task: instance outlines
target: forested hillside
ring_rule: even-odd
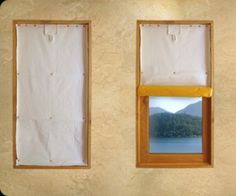
[[[201,136],[202,129],[201,131],[202,124],[201,119],[201,118],[196,116],[192,116],[187,114],[178,113],[172,114],[174,113],[157,113],[152,115],[151,115],[149,119],[149,128],[151,136],[158,137],[196,137]]]

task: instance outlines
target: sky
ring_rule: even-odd
[[[159,107],[169,112],[174,113],[180,110],[193,103],[195,103],[202,100],[202,98],[200,97],[188,98],[190,97],[150,97],[149,102],[149,107]]]

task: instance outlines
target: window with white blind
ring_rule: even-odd
[[[213,98],[213,25],[212,21],[137,21],[137,75],[136,79],[137,103],[137,167],[204,167],[212,165],[212,148],[213,144],[212,140]]]
[[[53,168],[65,167],[72,168],[76,167],[86,168],[90,166],[90,92],[89,44],[90,40],[89,36],[90,26],[90,21],[22,21],[18,20],[13,22],[14,44],[13,91],[13,105],[14,109],[13,114],[14,148],[14,166],[20,168],[39,168],[44,167]]]

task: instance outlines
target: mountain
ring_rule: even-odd
[[[199,101],[199,102],[192,104],[189,105],[183,109],[176,112],[175,114],[188,114],[188,115],[201,117],[202,115],[202,101]]]
[[[169,112],[159,107],[151,107],[149,110],[149,115],[152,115],[158,113],[169,113]]]

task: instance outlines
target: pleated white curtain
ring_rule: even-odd
[[[87,28],[82,25],[17,25],[17,120],[16,139],[17,165],[37,165],[58,166],[85,165],[87,162],[87,137],[85,119],[86,114],[85,99],[85,77],[87,53],[86,52]]]
[[[141,85],[172,85],[195,86],[204,86],[208,85],[209,79],[209,61],[210,47],[209,43],[210,29],[205,25],[167,25],[163,24],[157,25],[151,24],[153,25],[143,25],[141,28],[141,45],[140,49],[141,55]]]

